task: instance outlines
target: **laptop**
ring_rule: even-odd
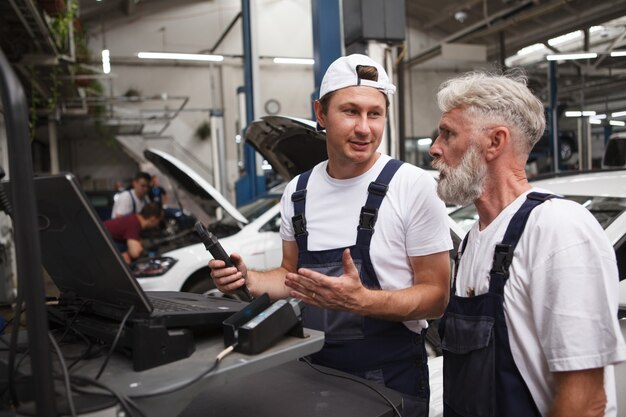
[[[240,300],[173,291],[144,291],[132,274],[75,177],[69,173],[56,175],[36,177],[34,183],[38,213],[38,223],[43,265],[61,293],[60,303],[80,305],[90,313],[119,321],[127,314],[132,305],[134,310],[129,317],[129,322],[140,321],[145,324],[162,326],[168,328],[221,327],[223,321],[249,304]],[[211,258],[207,253],[207,262]]]

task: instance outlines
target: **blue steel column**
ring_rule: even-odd
[[[313,45],[314,65],[314,76],[315,88],[312,99],[314,100],[318,98],[320,85],[325,72],[332,62],[342,55],[342,43],[340,13],[340,0],[311,0],[312,12]]]
[[[557,96],[556,61],[548,61],[549,100],[549,104],[547,125],[549,126],[553,172],[559,172],[560,168],[560,160],[558,126],[558,116],[557,109],[558,103]]]
[[[254,111],[253,81],[251,27],[250,0],[242,0],[243,51],[244,71],[244,88],[246,103],[246,127],[254,120],[255,116]],[[239,203],[244,203],[250,200],[259,194],[256,171],[256,153],[253,147],[248,144],[244,144],[244,164],[245,176],[238,181],[237,192],[238,196],[237,199]]]

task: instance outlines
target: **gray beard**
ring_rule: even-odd
[[[432,166],[441,173],[437,188],[437,192],[440,198],[448,204],[460,205],[464,206],[476,200],[484,192],[484,184],[487,170],[486,165],[481,156],[478,145],[472,143],[457,167],[452,167],[437,159],[432,162]]]

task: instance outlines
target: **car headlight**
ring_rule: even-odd
[[[155,257],[136,261],[131,266],[131,271],[136,278],[146,278],[162,276],[166,273],[177,263],[177,259],[169,257]]]

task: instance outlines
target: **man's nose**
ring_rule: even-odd
[[[366,113],[356,118],[355,125],[355,131],[356,133],[365,135],[369,134],[371,130],[369,125],[369,121]]]
[[[439,136],[436,137],[429,150],[430,157],[431,156],[436,158],[441,156],[442,155],[441,148],[439,145]]]

